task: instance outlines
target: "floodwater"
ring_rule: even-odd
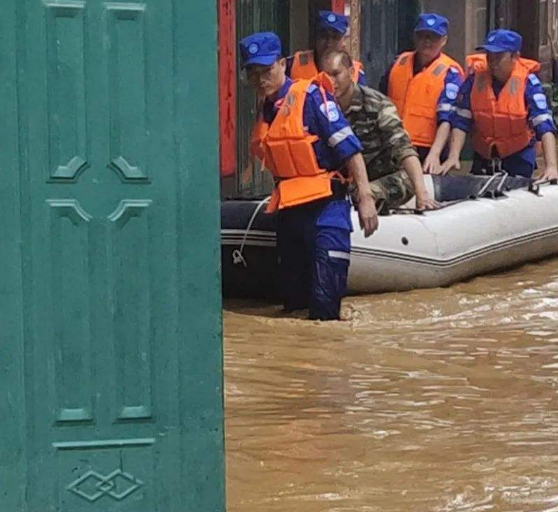
[[[346,321],[323,324],[281,316],[279,307],[245,302],[225,303],[225,330],[228,502],[228,512],[520,512],[558,512],[558,259],[456,285],[450,288],[352,298],[344,300],[343,315]]]

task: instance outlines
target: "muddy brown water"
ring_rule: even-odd
[[[282,317],[278,306],[246,302],[226,302],[224,319],[225,339],[228,512],[482,512],[558,512],[558,259],[531,265],[506,273],[480,278],[450,288],[352,298],[343,301],[343,322],[321,324],[294,317]]]

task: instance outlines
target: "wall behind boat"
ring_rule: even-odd
[[[272,187],[272,182],[268,174],[260,172],[259,166],[251,161],[248,154],[248,142],[257,107],[253,92],[243,79],[237,56],[232,62],[229,54],[229,64],[220,66],[224,73],[230,66],[235,72],[234,80],[235,94],[228,98],[228,102],[234,102],[235,134],[234,146],[231,150],[231,142],[228,137],[229,133],[221,129],[221,151],[231,151],[234,156],[234,169],[229,158],[225,159],[228,167],[223,167],[223,155],[221,159],[221,181],[222,197],[252,197],[268,193]],[[279,34],[285,45],[285,51],[289,51],[289,0],[232,0],[234,26],[230,18],[218,20],[220,33],[230,30],[234,33],[232,40],[236,46],[239,40],[254,32],[265,31],[273,31]],[[226,105],[221,105],[221,123],[232,110]],[[230,80],[230,76],[221,74],[220,80]],[[218,0],[222,3],[226,0]],[[226,138],[223,142],[223,134]]]
[[[558,55],[558,0],[421,0],[420,5],[423,11],[435,11],[447,16],[451,23],[450,39],[446,49],[450,55],[462,62],[467,54],[473,51],[483,40],[488,31],[495,28],[507,28],[520,32],[524,39],[523,55],[538,60],[542,63],[541,80],[550,81],[553,77],[553,63]]]

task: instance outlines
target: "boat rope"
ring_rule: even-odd
[[[502,169],[501,171],[502,177],[496,188],[497,193],[501,194],[502,193],[502,189],[505,183],[508,176],[508,173]]]
[[[492,158],[490,163],[491,167],[491,174],[493,175],[501,173],[503,169],[502,166],[502,160],[499,158]]]
[[[269,202],[271,196],[268,196],[260,201],[250,219],[246,229],[244,233],[243,239],[239,249],[237,249],[232,252],[233,264],[236,265],[242,263],[246,269],[248,265],[243,253],[244,249],[249,234],[253,224],[256,218],[263,206]]]
[[[485,184],[484,185],[479,191],[476,195],[478,197],[482,197],[484,194],[488,189],[493,182],[498,178],[499,174],[492,174]]]

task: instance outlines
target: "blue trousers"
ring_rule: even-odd
[[[536,164],[534,147],[530,147],[518,153],[513,154],[506,158],[502,159],[502,169],[512,177],[518,177],[531,178],[537,167]],[[491,169],[491,162],[485,159],[476,152],[474,155],[471,174],[478,175],[484,175],[487,173],[483,172]]]
[[[309,319],[326,321],[339,319],[341,301],[346,292],[350,254],[350,207],[348,201],[326,200],[286,209],[279,212],[277,238],[280,263],[280,274],[281,292],[286,312],[304,309],[309,309]]]

